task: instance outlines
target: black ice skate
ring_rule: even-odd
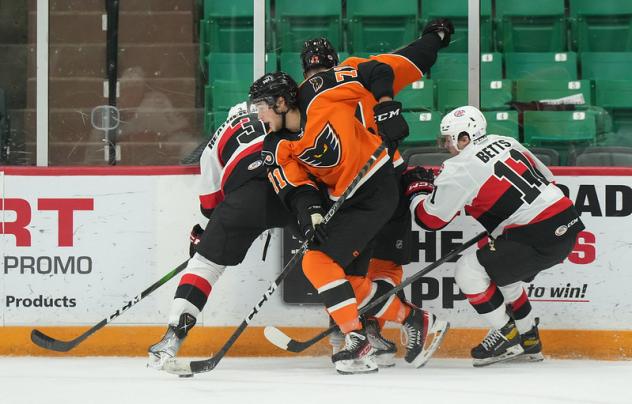
[[[515,360],[517,362],[539,362],[544,360],[544,357],[542,353],[542,346],[538,330],[539,318],[535,318],[535,325],[527,332],[520,335],[521,339],[521,345],[524,351],[521,355],[517,356]]]
[[[364,322],[367,335],[372,346],[375,351],[376,362],[379,367],[390,367],[395,366],[395,356],[397,349],[396,345],[381,335],[378,320],[374,318],[367,318]]]
[[[439,346],[449,328],[448,321],[438,320],[435,315],[415,307],[411,307],[411,312],[402,324],[406,339],[406,343],[407,351],[405,356],[405,360],[417,368],[424,366],[434,353]]]
[[[195,325],[196,321],[195,317],[188,313],[183,313],[180,317],[178,325],[169,325],[167,330],[161,341],[149,347],[148,352],[148,366],[161,371],[165,362],[169,359],[175,357],[179,349],[191,328]]]
[[[486,366],[495,363],[512,359],[524,352],[521,342],[520,334],[515,325],[514,321],[510,320],[505,326],[498,330],[491,330],[479,345],[475,347],[470,351],[473,358],[473,366],[477,367]]]
[[[361,329],[349,332],[345,336],[345,343],[341,350],[332,356],[332,360],[338,373],[343,374],[353,374],[377,372],[378,366],[375,360],[374,351],[369,341],[365,330]]]

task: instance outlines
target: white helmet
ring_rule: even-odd
[[[458,151],[458,139],[459,135],[465,132],[469,136],[472,143],[476,144],[482,142],[486,139],[486,131],[487,123],[485,118],[481,111],[475,107],[471,106],[462,106],[450,111],[442,120],[440,126],[441,135],[450,137],[453,145]]]
[[[255,105],[253,104],[247,105],[250,103],[245,102],[241,102],[231,107],[229,111],[228,116],[229,118],[235,116],[250,113],[257,113],[257,109]]]

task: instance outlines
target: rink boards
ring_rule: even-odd
[[[7,343],[0,344],[0,354],[49,354],[31,344],[27,336],[33,327],[45,327],[54,337],[71,339],[113,312],[187,258],[189,229],[200,219],[197,198],[197,170],[191,167],[59,168],[0,167],[0,254],[0,338]],[[632,356],[632,309],[628,291],[632,280],[632,250],[629,232],[632,209],[632,168],[556,168],[559,183],[576,204],[586,225],[571,256],[559,265],[540,274],[533,283],[525,285],[540,321],[547,354],[561,357],[626,358]],[[265,262],[261,260],[265,236],[257,239],[241,266],[228,269],[213,291],[203,315],[184,353],[204,356],[218,349],[243,319],[281,269],[281,232],[275,229]],[[177,281],[172,280],[71,352],[80,355],[139,355],[162,334]],[[406,291],[412,301],[450,320],[453,326],[440,352],[444,356],[463,356],[484,334],[483,325],[453,282],[454,263],[446,263]],[[267,302],[233,350],[234,355],[275,355],[281,353],[262,338],[261,326],[270,324],[291,328],[292,336],[308,338],[328,323],[320,305],[288,305],[278,292]],[[409,276],[482,230],[471,218],[461,214],[454,222],[438,233],[427,233],[416,227],[418,261],[405,267]],[[322,344],[307,354],[325,353],[328,348]],[[387,332],[398,339],[394,329]]]

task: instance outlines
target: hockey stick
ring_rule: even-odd
[[[59,352],[66,352],[74,348],[90,336],[147,296],[174,277],[187,267],[188,259],[159,280],[150,286],[132,300],[129,301],[122,307],[108,317],[104,319],[79,336],[69,341],[64,341],[55,339],[47,335],[36,329],[32,329],[31,336],[32,342],[42,348]]]
[[[252,319],[259,311],[263,305],[274,292],[298,262],[308,248],[308,242],[305,241],[284,267],[281,273],[270,285],[261,298],[256,304],[227,341],[216,354],[207,359],[194,361],[182,360],[175,358],[168,359],[163,366],[163,370],[173,374],[184,376],[191,376],[196,373],[207,372],[213,370],[225,355],[249,324]],[[366,173],[384,150],[386,146],[384,142],[382,142],[349,185],[341,196],[331,207],[323,219],[324,224],[328,223],[336,212],[362,179]]]
[[[457,255],[476,243],[487,235],[487,232],[482,232],[459,247],[453,250],[446,255],[408,278],[399,285],[362,308],[359,312],[360,316],[398,292]],[[284,350],[295,353],[299,353],[310,347],[339,328],[335,325],[306,341],[298,341],[293,339],[277,328],[272,326],[265,327],[264,332],[266,339],[276,346]]]

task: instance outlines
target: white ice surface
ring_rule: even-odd
[[[632,362],[549,360],[541,363],[515,364],[508,363],[475,370],[468,360],[433,359],[423,369],[411,369],[401,360],[395,368],[380,370],[378,374],[345,376],[335,374],[328,358],[226,358],[211,372],[184,379],[146,368],[143,358],[64,358],[0,357],[0,403],[5,404],[197,404],[262,404],[266,403],[283,404],[363,404],[367,403],[388,404],[404,403],[413,404],[466,404],[483,403],[522,404],[575,403],[632,404]]]

